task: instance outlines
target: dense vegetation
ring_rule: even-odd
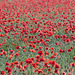
[[[0,75],[75,75],[75,0],[1,0],[0,3]]]

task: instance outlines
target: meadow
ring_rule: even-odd
[[[0,75],[75,75],[75,0],[0,0]]]

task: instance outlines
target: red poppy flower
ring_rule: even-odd
[[[9,64],[10,63],[6,62],[6,65],[9,66]]]
[[[7,69],[8,73],[12,73],[12,69],[10,68]]]
[[[58,55],[57,51],[56,53],[55,51],[54,55]]]
[[[52,69],[50,68],[48,68],[48,71],[52,71]]]
[[[48,50],[48,47],[46,47],[46,50]]]
[[[24,61],[28,64],[30,64],[34,62],[29,58],[28,58]]]
[[[37,55],[36,58],[39,59],[40,57],[40,55]]]
[[[18,64],[18,61],[15,61],[14,64]]]
[[[42,75],[43,71],[40,69],[38,69],[38,74],[41,73]]]
[[[41,50],[42,51],[38,51],[38,53],[40,56],[43,55],[43,51]]]
[[[50,58],[52,58],[52,59],[56,57],[53,55],[52,54]]]
[[[19,57],[19,53],[15,53],[15,57]]]
[[[69,42],[72,41],[68,38],[64,40],[67,42]]]
[[[74,59],[75,61],[75,57],[74,55]]]
[[[24,48],[23,52],[27,51],[25,50]]]
[[[8,67],[5,67],[5,70],[8,70]]]
[[[50,39],[46,39],[46,41],[50,42]]]
[[[2,54],[4,53],[0,53],[0,56],[4,55]]]
[[[48,52],[48,51],[45,51],[45,56],[50,54]]]
[[[53,60],[51,63],[53,67],[55,66],[56,62]]]
[[[20,49],[21,47],[20,46],[16,46],[16,49]]]
[[[59,44],[57,41],[56,43],[57,47]]]
[[[3,37],[3,34],[0,34],[0,37]]]
[[[5,75],[5,71],[1,71],[1,75]]]
[[[1,49],[1,53],[2,52],[5,50]]]
[[[11,68],[14,68],[14,63],[12,61],[10,64]]]
[[[64,72],[62,72],[61,75],[66,75],[66,73]]]
[[[70,65],[73,67],[75,67],[75,63],[72,62]]]
[[[5,51],[3,51],[3,54],[6,55],[8,53]]]
[[[70,48],[73,49],[73,47]]]
[[[55,69],[60,69],[60,65],[56,64],[55,65]]]
[[[20,62],[21,66],[23,63],[24,62]]]
[[[37,67],[36,63],[32,63],[31,67],[32,65],[35,69],[36,65]]]
[[[24,69],[28,66],[26,65],[22,66],[24,67]]]
[[[59,74],[59,72],[56,68],[54,72],[58,74]]]
[[[55,35],[56,40],[57,38],[61,38],[60,37],[59,35]]]
[[[68,75],[74,75],[72,73],[68,73]]]
[[[26,46],[23,46],[23,50],[25,47]]]
[[[13,50],[10,50],[11,53],[13,53]]]
[[[54,52],[52,49],[51,54]]]
[[[33,48],[31,52],[35,53],[35,50]]]
[[[41,57],[40,60],[40,61],[44,62],[45,60],[45,59]]]
[[[27,38],[24,38],[23,41],[26,42],[27,40]]]
[[[8,39],[11,39],[9,38],[11,37],[7,36]]]
[[[53,46],[52,49],[53,50],[54,50]]]
[[[72,51],[70,50],[72,49],[68,49],[68,52]]]

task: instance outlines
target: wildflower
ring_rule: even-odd
[[[45,60],[45,59],[41,57],[40,60],[40,61],[44,62]]]
[[[50,54],[48,52],[48,51],[45,51],[45,56]]]
[[[68,75],[74,75],[72,73],[68,73]]]
[[[3,54],[6,55],[8,53],[5,51],[3,51]]]
[[[24,50],[25,47],[26,46],[22,46]]]
[[[15,53],[15,57],[19,57],[19,53]]]
[[[55,66],[56,62],[53,60],[51,63],[53,68]]]
[[[8,67],[5,67],[5,70],[8,70]]]
[[[28,64],[30,64],[34,62],[29,58],[28,58],[24,61]]]
[[[26,42],[27,40],[27,38],[24,38],[23,41]]]
[[[8,73],[12,73],[12,69],[10,68],[7,69]]]
[[[70,50],[72,49],[68,49],[68,52],[72,51]]]
[[[5,75],[5,71],[1,71],[1,75]]]
[[[0,56],[4,55],[2,54],[4,53],[0,53]]]
[[[5,50],[1,49],[1,53],[2,52]]]
[[[21,66],[23,63],[24,62],[20,62]]]
[[[13,53],[13,50],[10,50],[11,53]]]
[[[75,63],[71,62],[71,64],[69,64],[73,67],[75,67]]]
[[[26,65],[22,66],[24,67],[24,69],[28,66]]]
[[[59,66],[56,62],[55,67],[55,69],[60,69],[60,64]]]
[[[58,74],[59,74],[59,72],[56,68],[54,72]]]
[[[73,47],[70,48],[73,49]]]
[[[50,39],[46,39],[46,41],[50,42]]]
[[[38,74],[41,73],[42,75],[43,71],[40,69],[38,69]]]
[[[36,58],[39,59],[40,57],[40,55],[37,55]]]
[[[11,68],[14,68],[14,63],[12,61],[10,64]]]
[[[66,73],[65,72],[61,72],[61,75],[66,75]]]
[[[15,61],[14,64],[18,64],[18,61]]]
[[[20,46],[16,46],[16,49],[20,49],[21,47]]]
[[[9,64],[10,63],[6,62],[6,65],[9,66]]]
[[[24,48],[23,52],[27,51],[25,50]]]
[[[52,69],[50,68],[48,68],[48,71],[52,71]]]
[[[38,51],[38,53],[40,56],[43,55],[43,51],[41,50],[42,51]]]

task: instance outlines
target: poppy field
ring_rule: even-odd
[[[0,75],[75,75],[75,0],[0,0]]]

